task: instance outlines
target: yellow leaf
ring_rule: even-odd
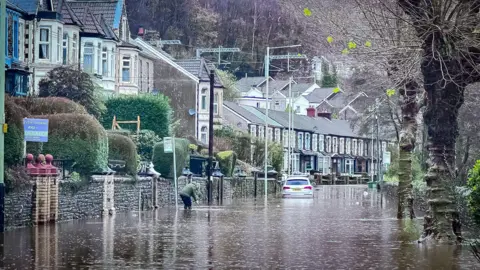
[[[372,45],[371,41],[366,41],[365,43],[365,47],[371,47]]]
[[[302,56],[302,54],[300,53],[298,53],[298,56]]]
[[[304,11],[304,15],[307,17],[310,17],[312,14],[311,10],[308,8],[304,8],[303,13]]]
[[[351,41],[349,42],[348,43],[348,48],[350,49],[354,49],[358,46],[357,45],[355,42]]]
[[[386,92],[387,96],[390,97],[394,95],[396,91],[394,90],[396,89],[387,89]]]
[[[345,49],[343,49],[341,53],[344,54],[344,55],[349,53],[349,51],[346,47]]]
[[[333,41],[333,37],[332,36],[328,36],[327,38],[327,42],[330,43],[334,42]]]
[[[333,90],[333,93],[337,93],[340,92],[340,88],[339,87],[335,87]]]

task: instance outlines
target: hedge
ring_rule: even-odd
[[[471,191],[471,192],[468,196],[468,204],[470,212],[472,215],[475,222],[480,226],[480,160],[477,160],[473,168],[470,170],[467,184]]]
[[[49,119],[49,141],[46,143],[28,143],[32,149],[37,149],[34,153],[42,152],[46,154],[52,154],[55,159],[72,159],[75,163],[74,170],[84,175],[88,175],[94,172],[102,172],[106,170],[108,165],[108,137],[105,130],[93,116],[85,114],[57,114],[53,115],[47,115],[33,116],[37,118]]]
[[[163,177],[172,178],[172,180],[174,176],[173,171],[173,153],[164,153],[164,146],[163,142],[158,142],[160,143],[155,144],[153,151],[153,156],[152,158],[155,170],[160,173],[161,173]],[[185,139],[175,138],[175,144],[177,172],[177,177],[181,176],[182,169],[186,166],[189,159],[189,141]]]
[[[154,131],[159,137],[164,137],[169,135],[169,129],[171,114],[171,108],[169,104],[169,99],[161,94],[155,95],[147,94],[149,95],[125,96],[116,96],[107,100],[106,103],[107,110],[104,114],[101,122],[106,129],[111,129],[113,117],[116,116],[118,121],[127,121],[136,120],[139,115],[141,119],[141,128]],[[125,124],[120,126],[123,128],[132,130],[136,132],[136,124]]]
[[[232,176],[236,162],[236,156],[235,152],[231,151],[224,151],[216,154],[215,156],[219,163],[220,169],[222,173],[226,176]]]
[[[29,113],[22,107],[16,104],[12,98],[6,96],[5,103],[5,114],[6,122],[8,125],[8,131],[5,135],[5,162],[6,166],[11,166],[23,163],[22,162],[23,156],[24,139],[23,128],[23,118],[29,117]]]
[[[55,97],[35,98],[29,97],[23,98],[15,98],[13,99],[15,103],[23,107],[33,115],[49,115],[53,114],[66,113],[87,114],[85,107],[69,99],[61,97]]]
[[[109,148],[108,157],[111,160],[122,160],[126,162],[126,172],[131,175],[137,175],[137,153],[135,143],[129,137],[114,133],[108,132],[108,144]]]
[[[134,140],[135,143],[137,148],[137,151],[143,161],[151,161],[152,159],[153,151],[155,144],[159,143],[161,140],[161,138],[155,134],[156,133],[150,130],[142,130],[139,134]]]

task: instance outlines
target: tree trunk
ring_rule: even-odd
[[[412,170],[412,155],[415,145],[417,129],[418,127],[416,119],[419,111],[419,107],[417,101],[417,97],[419,85],[414,81],[410,81],[404,86],[406,88],[399,92],[402,97],[400,101],[402,115],[402,119],[400,135],[399,156],[399,172],[398,205],[397,218],[402,219],[407,216],[411,219],[415,218],[413,206],[413,188],[412,183],[413,179]]]
[[[465,85],[457,81],[446,81],[445,77],[456,78],[459,68],[453,60],[447,60],[443,59],[442,63],[432,57],[424,57],[422,72],[424,76],[424,83],[427,96],[426,109],[424,120],[427,127],[428,136],[427,141],[428,159],[427,163],[428,169],[425,179],[427,184],[427,195],[428,209],[424,221],[424,237],[429,237],[442,242],[452,243],[461,239],[461,227],[454,200],[455,158],[455,142],[458,136],[458,112],[463,102],[463,96]]]

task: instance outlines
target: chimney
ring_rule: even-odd
[[[248,73],[245,73],[245,78],[248,78]]]
[[[319,117],[323,117],[328,119],[331,120],[331,115],[333,115],[329,112],[320,112],[316,115]]]
[[[138,32],[138,36],[144,36],[145,32],[143,27],[139,27]]]
[[[316,109],[311,107],[310,107],[308,108],[307,109],[307,116],[311,117],[315,117]]]

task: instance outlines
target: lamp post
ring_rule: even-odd
[[[267,199],[268,187],[267,181],[268,179],[268,123],[269,101],[269,76],[270,54],[270,50],[285,48],[289,48],[300,47],[301,45],[297,44],[299,45],[280,46],[276,47],[267,47],[267,52],[265,58],[265,67],[266,89],[266,103],[265,126],[265,147],[264,152],[265,158],[264,163],[264,185],[265,199]]]

